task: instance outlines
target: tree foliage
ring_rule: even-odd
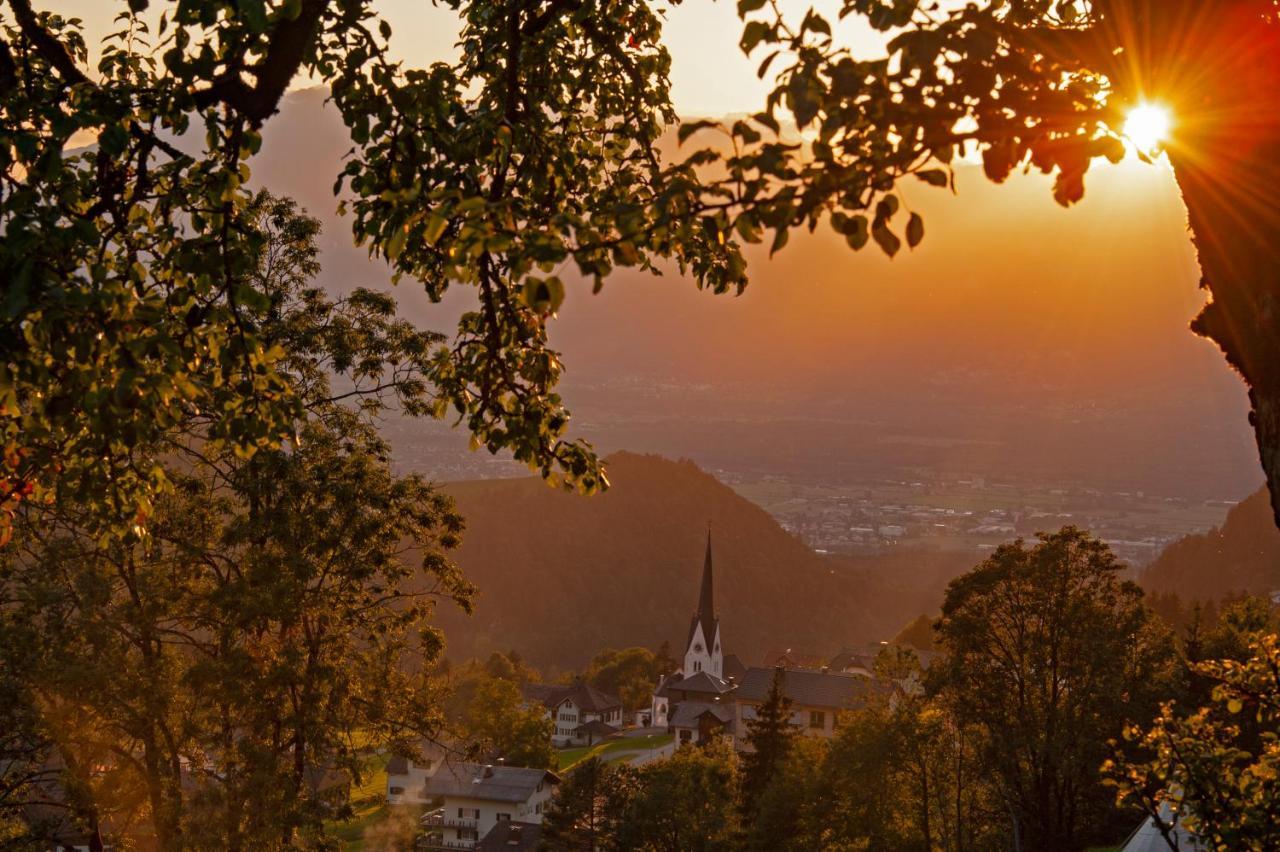
[[[1179,824],[1213,849],[1270,849],[1280,843],[1280,741],[1276,738],[1280,717],[1280,642],[1274,633],[1253,632],[1248,653],[1242,660],[1224,659],[1194,664],[1195,673],[1214,684],[1208,701],[1186,712],[1174,702],[1166,702],[1152,724],[1127,726],[1124,737],[1138,748],[1107,764],[1107,774],[1121,801],[1142,807],[1168,837]]]
[[[418,371],[430,340],[395,318],[391,301],[362,291],[336,302],[305,283],[314,268],[316,225],[286,202],[259,194],[245,210],[261,251],[245,275],[263,300],[244,312],[258,339],[284,350],[275,367],[297,393],[302,412],[289,444],[246,455],[212,437],[211,418],[196,410],[135,452],[140,462],[161,464],[173,488],[157,498],[148,537],[100,535],[93,500],[24,505],[0,571],[5,679],[16,681],[39,722],[37,732],[60,763],[59,786],[85,801],[86,823],[113,822],[124,843],[130,826],[146,823],[162,848],[276,848],[322,831],[322,821],[346,806],[345,782],[360,779],[370,743],[403,748],[438,733],[441,721],[430,671],[444,645],[429,616],[440,598],[469,608],[472,591],[446,556],[462,528],[449,500],[419,477],[394,474],[374,416],[397,399],[411,411],[426,392]],[[236,388],[211,388],[212,400],[238,397]]]
[[[1001,546],[988,560],[950,585],[938,629],[946,656],[929,670],[930,690],[943,696],[962,724],[984,731],[984,759],[994,776],[1017,843],[1025,849],[1079,849],[1100,834],[1102,841],[1115,814],[1099,783],[1099,767],[1108,756],[1108,740],[1119,736],[1125,722],[1142,722],[1155,716],[1159,699],[1174,687],[1173,647],[1168,633],[1143,605],[1141,589],[1116,577],[1120,566],[1105,544],[1069,526],[1029,547],[1020,541]]]
[[[468,736],[487,752],[497,754],[507,765],[514,766],[552,769],[556,767],[556,755],[551,743],[554,723],[541,704],[530,704],[524,700],[517,685],[511,681],[500,679],[488,679],[478,684],[466,712],[466,729]]]
[[[24,500],[78,499],[99,504],[105,526],[144,524],[165,481],[163,468],[132,453],[196,410],[212,413],[208,438],[248,456],[292,437],[301,401],[279,362],[285,353],[264,341],[251,317],[264,298],[247,280],[263,240],[249,224],[252,195],[245,187],[266,124],[290,81],[302,73],[329,86],[354,148],[334,186],[344,192],[356,241],[439,300],[451,285],[475,288],[477,308],[464,314],[451,341],[433,341],[427,376],[435,392],[426,409],[465,422],[480,447],[506,449],[548,478],[592,490],[606,483],[589,446],[566,439],[568,414],[554,390],[563,367],[547,344],[546,327],[566,295],[558,270],[568,261],[599,288],[612,270],[670,260],[716,292],[743,284],[743,259],[696,208],[697,182],[689,166],[660,164],[653,143],[673,120],[658,11],[643,2],[451,2],[464,21],[458,62],[404,69],[386,55],[390,29],[367,0],[173,0],[154,8],[145,0],[118,3],[120,31],[107,38],[95,69],[75,20],[34,10],[28,0],[9,0],[0,19],[0,223],[5,233],[0,275],[7,284],[0,315],[0,420],[7,468],[0,495],[7,513]]]
[[[747,722],[745,736],[746,752],[743,759],[741,776],[743,813],[748,821],[755,815],[759,797],[786,761],[796,736],[796,730],[792,725],[792,701],[785,693],[785,670],[776,669],[764,701],[756,708],[754,717]]]

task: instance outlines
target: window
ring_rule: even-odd
[[[696,660],[694,663],[694,669],[695,673],[702,671],[701,662]]]
[[[809,714],[809,727],[813,729],[825,729],[825,711],[813,710]]]
[[[691,731],[683,729],[679,731],[679,741],[682,743],[689,743],[692,738],[692,733]]]
[[[694,651],[700,654],[703,650],[703,645],[699,642],[694,644]]]
[[[389,788],[389,793],[392,795],[400,795],[404,793],[404,788],[397,786],[393,786]]]
[[[496,821],[511,821],[511,814],[507,813],[496,813]]]
[[[463,828],[459,828],[457,831],[457,839],[462,840],[479,841],[479,834],[477,829]]]
[[[458,807],[458,817],[461,819],[479,819],[480,815],[479,809],[467,808]]]

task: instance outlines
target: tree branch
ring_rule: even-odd
[[[9,0],[9,4],[13,10],[15,18],[23,35],[27,38],[46,61],[58,71],[68,85],[92,83],[77,65],[70,51],[54,36],[41,25],[28,0]]]
[[[241,69],[231,68],[209,87],[193,93],[196,105],[202,109],[221,103],[227,105],[258,127],[276,111],[279,101],[301,64],[307,49],[315,38],[323,14],[331,0],[303,0],[298,16],[277,25],[270,38],[266,54],[262,61],[250,70],[257,82],[252,87],[241,78]]]

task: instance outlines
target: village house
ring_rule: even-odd
[[[557,748],[580,745],[589,745],[617,733],[623,722],[623,707],[619,699],[596,689],[581,679],[571,685],[526,684],[522,689],[526,700],[543,705],[555,725],[552,741]]]
[[[861,675],[807,670],[751,668],[733,693],[735,714],[734,725],[737,745],[740,749],[748,747],[744,740],[749,722],[755,719],[759,707],[766,701],[775,676],[780,676],[783,694],[792,701],[791,724],[806,734],[830,738],[834,736],[840,713],[865,707],[872,700],[888,700],[892,694],[894,686]]]
[[[445,763],[424,783],[424,793],[430,799],[443,801],[443,806],[424,817],[423,824],[428,830],[427,849],[473,849],[501,822],[511,821],[526,824],[540,824],[559,777],[548,770],[467,763]]]
[[[387,802],[392,805],[405,804],[426,804],[430,801],[425,792],[425,783],[442,764],[447,754],[446,749],[437,744],[425,742],[418,747],[422,755],[420,761],[400,756],[392,756],[387,763]]]

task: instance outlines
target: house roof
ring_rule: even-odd
[[[579,709],[599,713],[621,708],[620,699],[601,691],[582,680],[578,680],[574,684],[566,685],[525,684],[521,691],[527,699],[541,703],[549,709],[554,710],[570,698]]]
[[[724,657],[723,664],[723,673],[726,680],[735,682],[740,681],[742,677],[747,671],[747,667],[736,654],[729,654]]]
[[[692,646],[696,629],[701,623],[704,641],[708,643],[708,651],[713,650],[718,622],[714,608],[712,555],[710,529],[708,531],[706,551],[698,605],[691,622],[688,639],[686,643],[686,651]]]
[[[703,716],[709,714],[722,724],[728,724],[733,718],[733,712],[731,707],[724,704],[716,704],[692,701],[687,701],[677,704],[669,720],[669,726],[673,727],[692,728],[697,727],[699,719]]]
[[[657,692],[658,697],[667,697],[671,690],[718,695],[731,691],[734,685],[703,670],[685,678],[665,680]]]
[[[783,691],[795,704],[836,709],[853,709],[863,706],[874,695],[887,694],[891,687],[862,676],[798,669],[780,669],[754,667],[749,669],[740,682],[735,694],[739,700],[764,702],[771,686],[776,671],[783,671]]]
[[[507,820],[502,820],[497,823],[474,848],[483,852],[529,852],[539,848],[542,828],[539,824]]]
[[[575,735],[591,734],[601,736],[609,736],[618,733],[619,729],[597,719],[578,726],[574,731]]]
[[[837,671],[842,671],[848,668],[857,667],[865,668],[869,671],[873,670],[876,656],[879,651],[863,650],[848,648],[842,650],[832,658],[829,664],[830,669]]]
[[[442,767],[424,784],[424,793],[429,796],[459,797],[500,802],[526,802],[532,797],[541,782],[559,783],[559,777],[550,771],[532,768],[484,765],[469,763],[456,763]]]

